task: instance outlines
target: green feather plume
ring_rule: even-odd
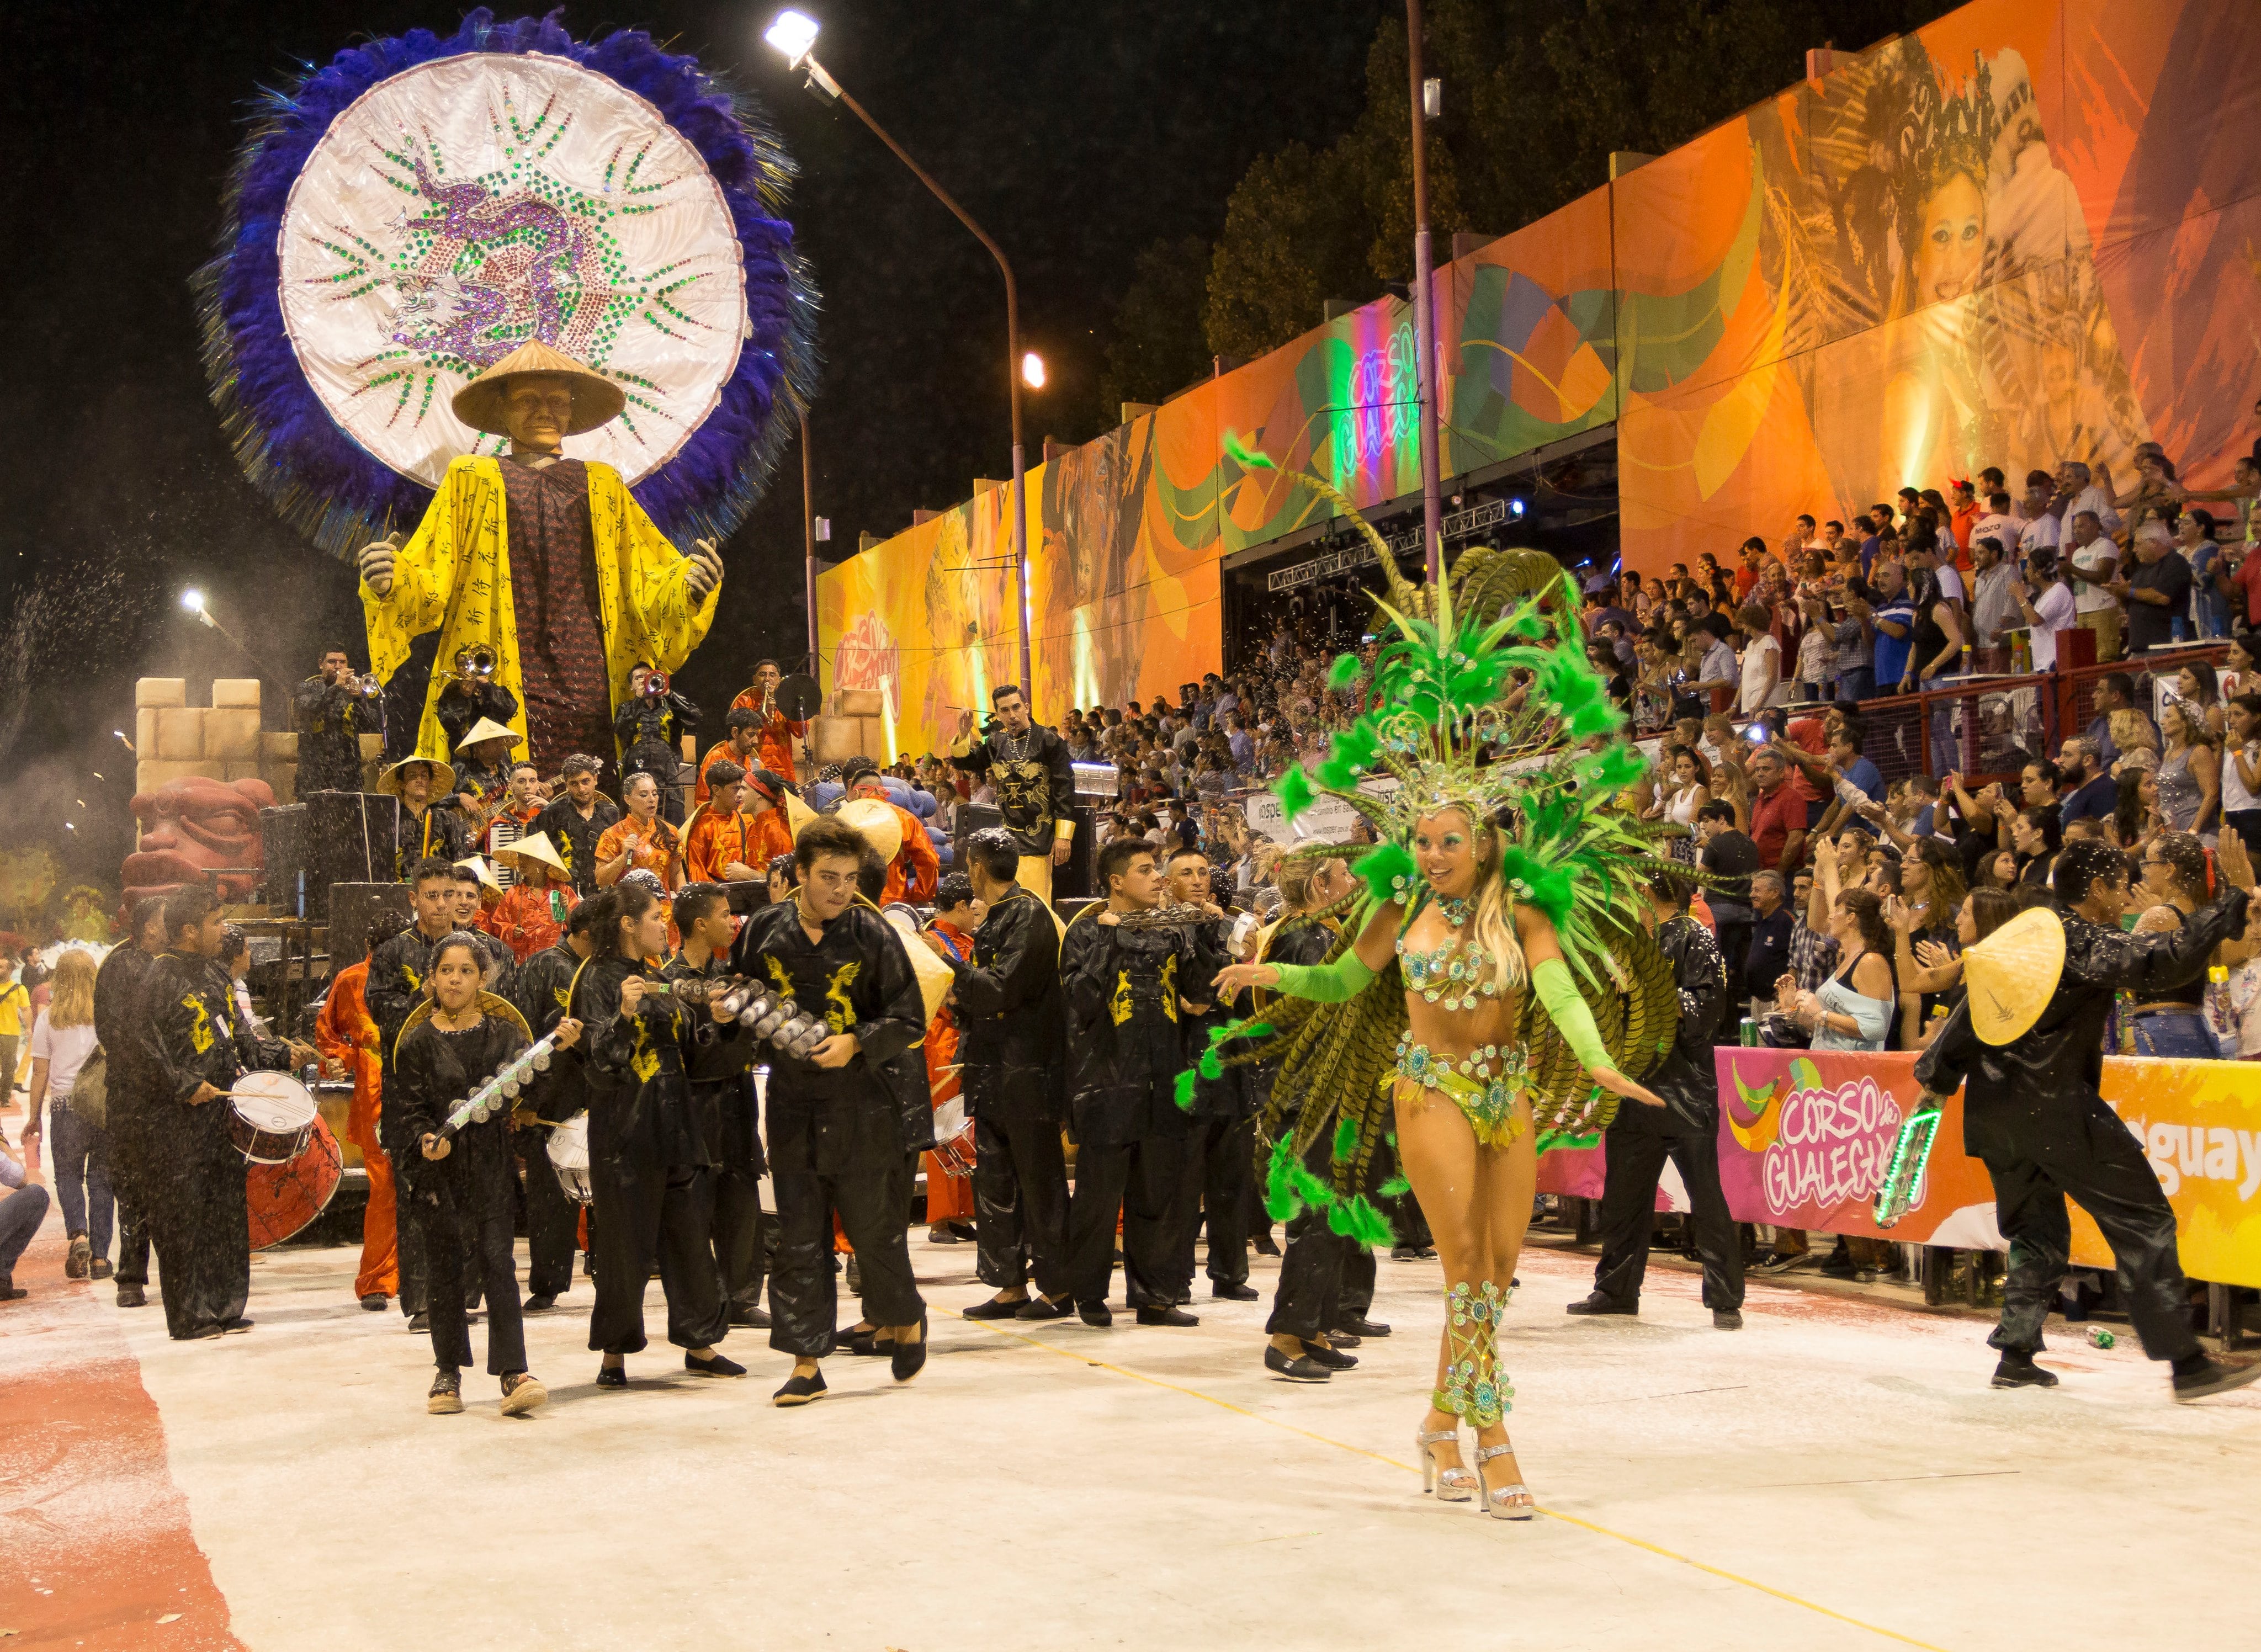
[[[1190,1111],[1194,1103],[1196,1078],[1195,1071],[1189,1068],[1176,1074],[1174,1085],[1174,1098],[1175,1104],[1181,1110]]]
[[[1346,691],[1354,686],[1364,667],[1355,654],[1346,652],[1338,656],[1330,669],[1326,681],[1329,690]]]
[[[1375,845],[1358,859],[1353,870],[1367,887],[1374,901],[1385,903],[1403,897],[1418,875],[1418,867],[1408,850],[1394,841]],[[1397,887],[1399,879],[1404,880],[1406,887]]]
[[[1291,822],[1308,810],[1315,801],[1315,795],[1309,779],[1300,765],[1290,765],[1274,785],[1274,791],[1281,806],[1283,815]]]

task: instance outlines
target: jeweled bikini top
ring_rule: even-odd
[[[1460,932],[1473,914],[1473,903],[1454,898],[1439,898],[1436,907],[1454,931],[1454,938],[1429,951],[1409,946],[1403,932],[1395,943],[1407,988],[1447,1011],[1465,1011],[1478,1009],[1479,999],[1496,999],[1499,993],[1492,956],[1473,939],[1461,940]]]

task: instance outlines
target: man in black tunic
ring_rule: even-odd
[[[412,899],[416,922],[377,945],[370,953],[363,999],[380,1040],[381,1095],[391,1079],[398,1040],[409,1016],[425,999],[432,948],[454,930],[455,867],[436,857],[418,861],[413,869]],[[413,1331],[427,1330],[428,1281],[425,1232],[411,1202],[397,1201],[398,1302]],[[421,1164],[420,1146],[389,1110],[380,1112],[380,1140],[398,1173],[405,1161],[412,1176]]]
[[[1718,1161],[1717,1085],[1712,1046],[1730,1010],[1727,966],[1712,934],[1687,914],[1688,881],[1667,873],[1650,884],[1657,946],[1675,968],[1680,1009],[1675,1042],[1647,1081],[1666,1107],[1624,1106],[1604,1134],[1605,1183],[1600,1214],[1602,1246],[1592,1293],[1566,1308],[1573,1315],[1637,1315],[1650,1243],[1656,1191],[1667,1157],[1681,1170],[1704,1275],[1702,1298],[1718,1329],[1741,1329],[1744,1284],[1739,1231],[1725,1199]]]
[[[2095,1220],[2116,1258],[2121,1299],[2149,1358],[2171,1361],[2175,1400],[2199,1400],[2261,1378],[2261,1363],[2209,1359],[2193,1332],[2173,1211],[2138,1141],[2100,1097],[2102,1035],[2121,990],[2142,1002],[2195,980],[2220,942],[2244,932],[2252,874],[2241,844],[2225,833],[2222,867],[2235,886],[2169,932],[2132,935],[2119,930],[2129,897],[2125,857],[2103,842],[2067,843],[2051,873],[2056,904],[2027,911],[1963,954],[1969,993],[1915,1067],[1927,1098],[1949,1095],[1964,1081],[1964,1151],[1985,1162],[1997,1196],[1997,1225],[2011,1244],[2001,1318],[1988,1342],[2002,1354],[1992,1382],[1996,1388],[2057,1386],[2058,1377],[2035,1363],[2047,1314],[2070,1261],[2069,1195]],[[2001,986],[2006,971],[2037,996],[2039,967],[2026,947],[2049,947],[2053,925],[2063,934],[2063,968],[2037,1015]]]
[[[1190,1111],[1193,1124],[1178,1196],[1181,1217],[1176,1268],[1181,1296],[1190,1296],[1197,1232],[1206,1220],[1208,1240],[1206,1270],[1215,1299],[1255,1301],[1260,1294],[1247,1284],[1249,1207],[1253,1178],[1253,1126],[1246,1072],[1229,1066],[1217,1080],[1196,1074]],[[1218,901],[1209,857],[1199,849],[1177,848],[1169,852],[1166,866],[1166,895],[1174,905],[1199,907],[1209,916],[1194,929],[1201,942],[1220,963],[1227,959],[1231,923]],[[1236,1018],[1232,1002],[1216,1002],[1203,1014],[1185,1018],[1188,1051],[1195,1055],[1208,1047],[1209,1031]]]
[[[550,802],[533,820],[529,830],[546,833],[563,860],[578,895],[585,902],[598,893],[596,845],[604,832],[621,819],[620,805],[597,789],[603,764],[596,758],[585,752],[566,757],[562,768],[564,794]]]
[[[1123,919],[1159,908],[1164,883],[1152,848],[1140,838],[1116,838],[1101,850],[1097,873],[1108,901],[1081,911],[1067,928],[1060,959],[1068,1012],[1071,1128],[1078,1146],[1076,1184],[1070,1210],[1070,1282],[1080,1318],[1094,1326],[1111,1324],[1108,1296],[1118,1210],[1122,1213],[1126,1296],[1141,1325],[1188,1326],[1199,1321],[1178,1305],[1186,1295],[1176,1275],[1180,1185],[1193,1121],[1174,1103],[1174,1080],[1189,1058],[1181,1016],[1207,1009],[1210,980],[1220,965],[1187,927],[1124,925]]]
[[[537,1125],[513,1132],[523,1166],[529,1259],[525,1310],[546,1312],[571,1289],[573,1261],[578,1246],[578,1207],[568,1197],[547,1156],[548,1130]],[[565,935],[556,945],[528,958],[516,971],[508,994],[536,1041],[548,1035],[566,1015],[573,977],[594,952],[593,928],[607,910],[585,902],[571,914]],[[589,1105],[581,1051],[558,1052],[547,1073],[538,1074],[526,1097],[536,1117],[549,1124],[563,1124]]]
[[[167,939],[164,900],[154,897],[139,901],[131,914],[131,939],[106,955],[96,976],[93,1011],[97,1038],[106,1056],[107,1124],[112,1180],[118,1199],[119,1255],[115,1275],[118,1307],[145,1306],[150,1245],[147,1212],[150,1192],[147,1141],[154,1054],[147,987]]]
[[[1068,813],[1074,795],[1072,762],[1064,741],[1055,729],[1034,724],[1023,687],[1008,683],[993,690],[993,703],[1001,727],[986,737],[975,738],[971,711],[961,715],[959,735],[951,748],[951,759],[960,769],[990,777],[1004,825],[1017,841],[1022,858],[1016,881],[1047,903],[1051,900],[1052,867],[1068,861],[1075,824]]]
[[[999,1291],[994,1299],[964,1311],[967,1319],[1046,1319],[1064,1317],[1073,1307],[1066,1242],[1068,1195],[1060,1133],[1060,1094],[1065,1066],[1065,1006],[1059,970],[1059,935],[1049,908],[1015,880],[1022,859],[1019,843],[1009,830],[993,827],[969,836],[965,851],[976,897],[987,909],[974,937],[971,964],[944,957],[957,975],[951,1002],[960,1029],[963,1093],[975,1124],[975,1196],[979,1278]],[[1031,1301],[1027,1288],[1032,1275],[1039,1295]]]
[[[795,1356],[794,1374],[775,1397],[780,1405],[805,1404],[826,1392],[818,1361],[833,1348],[837,1331],[831,1228],[835,1212],[858,1257],[865,1317],[893,1339],[893,1373],[900,1382],[915,1375],[926,1359],[925,1308],[912,1275],[906,1239],[914,1153],[933,1146],[932,1104],[922,1053],[926,1019],[916,978],[896,930],[856,890],[865,841],[846,824],[827,817],[801,829],[793,854],[799,885],[792,899],[755,911],[742,927],[732,953],[733,971],[788,994],[804,1011],[824,1017],[832,1034],[805,1059],[773,1050],[767,1090],[767,1143],[780,1236],[772,1284],[772,1347]]]
[[[323,652],[319,672],[298,684],[292,695],[294,720],[298,729],[296,794],[301,798],[318,791],[358,792],[362,789],[362,761],[359,742],[361,734],[383,731],[376,698],[363,694],[345,649],[333,646]]]
[[[209,1338],[251,1327],[244,1314],[250,1283],[244,1159],[229,1138],[226,1093],[247,1069],[288,1070],[315,1055],[306,1045],[259,1038],[237,1010],[229,974],[219,961],[226,926],[211,890],[193,885],[167,900],[169,950],[157,960],[145,994],[151,1024],[152,1082],[146,1098],[146,1185],[169,1332],[176,1340]]]
[[[733,1024],[719,1027],[716,1038],[698,1048],[688,1062],[688,1078],[695,1095],[714,1112],[718,1124],[711,1240],[730,1325],[768,1329],[771,1318],[758,1307],[764,1272],[758,1184],[765,1173],[750,1067],[757,1052],[750,1036]],[[735,928],[727,892],[720,884],[702,883],[686,887],[675,894],[671,911],[683,944],[663,973],[670,980],[724,978],[733,973],[729,955]]]

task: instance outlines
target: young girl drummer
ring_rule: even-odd
[[[433,1415],[462,1412],[460,1368],[472,1359],[461,1275],[467,1261],[479,1270],[489,1308],[488,1373],[500,1376],[504,1415],[524,1415],[543,1402],[547,1390],[528,1370],[513,1251],[508,1107],[448,1137],[441,1131],[452,1110],[530,1044],[523,1022],[506,1001],[480,990],[484,958],[476,937],[459,932],[442,938],[431,955],[428,1003],[409,1018],[394,1052],[395,1085],[385,1098],[420,1150],[404,1193],[420,1207],[426,1227],[430,1281],[430,1327],[437,1369],[427,1399]],[[555,1029],[561,1047],[571,1047],[579,1038],[579,1023],[564,1019]]]

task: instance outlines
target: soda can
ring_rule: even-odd
[[[2087,1339],[2091,1346],[2100,1350],[2109,1350],[2116,1345],[2116,1337],[2112,1332],[2100,1326],[2091,1326],[2087,1332]]]
[[[1758,1024],[1755,1019],[1747,1016],[1741,1019],[1740,1025],[1740,1042],[1743,1047],[1756,1047],[1759,1044]]]

